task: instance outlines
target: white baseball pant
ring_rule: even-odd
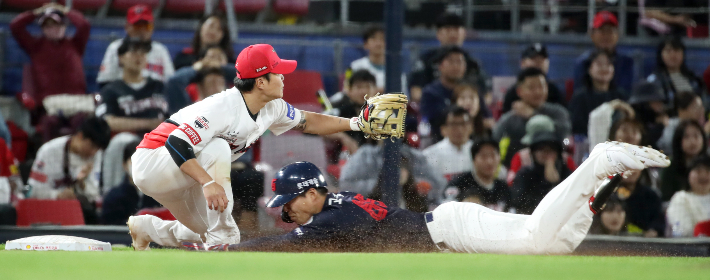
[[[524,215],[498,212],[477,204],[471,203],[452,202],[443,204],[432,211],[433,219],[427,226],[434,242],[442,249],[448,249],[452,251],[472,253],[529,254],[560,254],[572,252],[585,237],[592,222],[593,214],[589,208],[588,201],[596,189],[602,182],[594,174],[594,159],[588,159],[568,177],[547,194],[531,215]]]
[[[164,146],[156,149],[138,149],[132,157],[132,172],[134,182],[143,193],[152,197],[168,209],[178,221],[165,221],[152,215],[149,222],[145,220],[140,227],[146,230],[151,240],[159,245],[178,247],[184,242],[203,242],[215,244],[236,244],[240,242],[240,232],[231,214],[234,204],[230,180],[231,162],[231,151],[227,142],[219,138],[213,138],[204,149],[196,154],[196,158],[199,163],[216,182],[223,187],[229,202],[227,208],[222,213],[209,209],[200,184],[179,169]]]

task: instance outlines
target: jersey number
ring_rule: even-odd
[[[360,207],[366,211],[373,218],[377,221],[379,221],[385,218],[388,212],[387,207],[384,203],[376,200],[370,199],[365,199],[360,193],[353,198],[352,202]]]
[[[344,196],[341,194],[334,194],[334,198],[330,198],[328,201],[328,205],[333,205],[333,203],[341,204],[342,206],[342,200]]]

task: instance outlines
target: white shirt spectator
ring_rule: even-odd
[[[30,197],[41,199],[56,199],[58,195],[66,186],[61,183],[64,178],[64,153],[67,142],[71,139],[71,135],[56,138],[42,145],[38,151],[37,155],[32,167],[28,183],[32,188]],[[75,154],[70,152],[68,159],[69,167],[68,171],[72,179],[76,179],[81,170],[88,164],[93,164],[91,172],[85,180],[85,185],[83,193],[89,200],[94,201],[100,198],[99,190],[100,164],[103,152],[99,151],[91,158],[85,159]]]
[[[350,68],[354,72],[360,70],[366,70],[370,72],[376,79],[376,84],[377,88],[385,89],[385,67],[371,63],[370,58],[366,56],[351,62]],[[407,90],[406,83],[406,75],[402,74],[401,82],[402,86],[402,91]]]
[[[156,41],[152,41],[150,52],[146,55],[147,63],[146,69],[143,70],[143,76],[152,78],[165,83],[173,75],[175,71],[172,60],[167,48],[162,44]],[[107,49],[101,64],[97,79],[97,83],[105,83],[117,80],[122,79],[123,71],[119,66],[118,49],[121,45],[123,39],[118,39],[110,44]]]
[[[596,108],[591,112],[589,117],[588,134],[589,151],[593,150],[594,146],[600,143],[603,143],[609,139],[609,132],[611,128],[612,124],[612,118],[614,111],[614,109],[610,103],[606,102]]]
[[[710,194],[700,196],[688,191],[680,191],[675,193],[671,199],[666,213],[667,215],[668,223],[671,227],[673,237],[693,237],[695,226],[699,222],[710,220]]]
[[[446,178],[447,181],[450,181],[452,177],[460,173],[469,172],[472,170],[472,161],[470,152],[473,142],[470,140],[463,144],[460,149],[451,143],[448,138],[444,138],[444,139],[424,150],[423,153],[427,158],[428,162],[442,175]]]

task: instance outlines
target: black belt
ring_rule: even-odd
[[[163,122],[172,124],[176,126],[180,126],[180,124],[170,119],[167,119]]]

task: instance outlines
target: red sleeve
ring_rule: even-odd
[[[70,22],[75,26],[76,30],[75,34],[72,39],[74,46],[79,52],[79,53],[83,55],[90,36],[90,24],[81,13],[74,10],[72,10],[66,15]]]
[[[10,25],[11,32],[13,36],[18,43],[25,51],[29,55],[34,52],[34,48],[36,45],[37,38],[33,37],[26,29],[27,25],[34,21],[36,17],[35,16],[32,11],[28,11],[22,13],[13,19]]]

